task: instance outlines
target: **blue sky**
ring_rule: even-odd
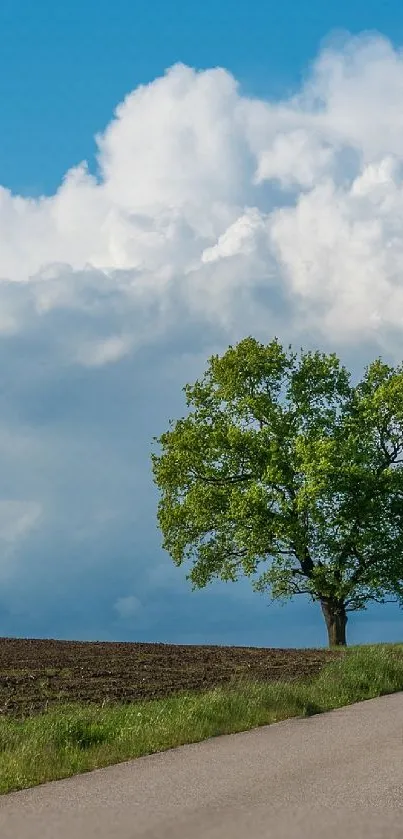
[[[67,169],[84,158],[93,168],[95,150],[94,135],[108,123],[118,102],[139,84],[149,83],[178,61],[197,68],[222,66],[231,71],[246,91],[258,96],[282,96],[298,87],[324,40],[342,30],[357,34],[369,29],[379,31],[398,45],[403,42],[403,8],[400,0],[361,0],[326,3],[321,0],[290,0],[259,2],[205,0],[201,3],[185,0],[138,2],[131,0],[56,3],[51,0],[2,0],[0,7],[0,97],[3,129],[0,133],[0,183],[24,194],[54,192]]]
[[[401,362],[403,163],[403,9],[399,2],[334,3],[285,1],[281,4],[126,2],[87,4],[3,0],[0,11],[0,347],[2,355],[0,390],[0,635],[282,646],[326,646],[326,634],[319,608],[300,596],[283,607],[253,593],[249,582],[219,583],[195,593],[164,551],[156,524],[157,491],[152,482],[150,464],[151,438],[186,411],[181,386],[203,374],[208,357],[249,334],[268,343],[276,334],[284,344],[337,353],[356,381],[377,354],[393,364]],[[349,643],[402,639],[402,611],[387,604],[349,617]]]

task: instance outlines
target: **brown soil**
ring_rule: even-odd
[[[88,703],[125,703],[146,699],[160,698],[186,690],[206,691],[214,686],[231,683],[234,679],[253,678],[262,681],[308,679],[317,674],[330,661],[345,654],[346,650],[312,649],[280,649],[245,647],[174,645],[153,643],[85,642],[39,639],[0,638],[0,715],[26,717],[62,702],[78,701]]]

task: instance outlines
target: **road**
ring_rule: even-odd
[[[186,839],[363,839],[403,839],[403,691],[308,718],[296,718],[250,731],[215,738],[33,788],[0,796],[0,839]]]

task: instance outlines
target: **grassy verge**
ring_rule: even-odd
[[[198,742],[214,736],[246,730],[296,716],[309,716],[359,701],[403,690],[403,644],[379,645],[350,647],[342,658],[325,666],[319,675],[309,681],[288,683],[282,681],[263,683],[249,681],[235,682],[226,688],[217,688],[206,693],[182,693],[166,699],[100,707],[74,704],[66,704],[24,720],[0,718],[0,794],[36,785],[193,742]]]

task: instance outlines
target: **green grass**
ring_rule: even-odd
[[[36,785],[193,742],[198,742],[217,735],[238,732],[297,716],[309,716],[359,701],[403,690],[403,644],[349,647],[346,656],[325,666],[318,676],[307,682],[284,682],[258,683],[244,680],[235,682],[227,688],[217,688],[206,693],[182,693],[166,699],[100,707],[76,704],[63,704],[44,713],[22,720],[4,717],[0,719],[0,794]]]

